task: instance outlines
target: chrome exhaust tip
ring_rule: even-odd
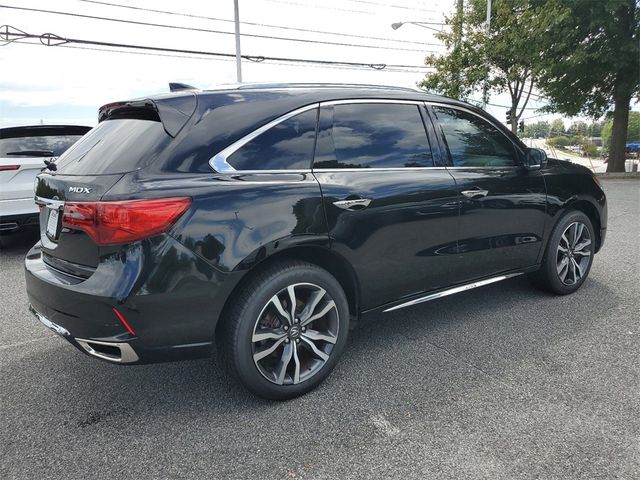
[[[68,330],[61,326],[51,321],[39,312],[30,304],[29,309],[36,318],[48,328],[57,334],[77,343],[87,354],[108,361],[115,363],[132,363],[138,361],[139,357],[130,344],[123,342],[108,342],[88,339],[74,338]]]
[[[107,342],[94,340],[75,338],[75,341],[90,355],[115,363],[130,363],[138,361],[140,359],[130,344],[122,342]]]

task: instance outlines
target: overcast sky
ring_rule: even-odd
[[[416,66],[399,71],[341,68],[313,65],[293,65],[270,62],[255,63],[243,59],[242,69],[244,82],[349,82],[407,86],[414,87],[424,76],[424,58],[427,52],[444,52],[431,30],[408,24],[397,30],[391,29],[391,23],[401,21],[444,22],[444,15],[451,15],[456,0],[324,0],[318,3],[307,0],[240,0],[240,21],[350,34],[368,38],[330,35],[242,24],[241,33],[369,45],[382,48],[304,43],[242,36],[242,53],[248,55],[304,58],[382,64],[399,64]],[[0,48],[0,126],[33,124],[42,122],[94,125],[97,121],[97,109],[105,103],[168,91],[168,82],[183,82],[202,88],[235,81],[235,61],[186,55],[182,58],[149,52],[139,54],[108,51],[102,47],[44,47],[37,39],[31,44],[12,43]],[[53,33],[62,37],[215,52],[235,53],[234,36],[229,34],[198,32],[0,8],[0,24],[7,24],[31,34]],[[233,22],[164,14],[117,7],[79,0],[6,0],[3,4],[21,7],[233,32]],[[105,0],[103,2],[233,20],[233,0],[202,1],[192,0]],[[491,107],[487,109],[500,120],[504,120],[505,107]],[[508,105],[508,97],[499,94],[491,99],[491,104]],[[531,102],[529,107],[540,107],[541,103]],[[524,116],[536,115],[536,111],[530,110]]]

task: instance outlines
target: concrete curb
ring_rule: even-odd
[[[607,179],[607,178],[612,179],[640,179],[640,172],[604,172],[602,173],[596,173],[595,175],[602,178]]]

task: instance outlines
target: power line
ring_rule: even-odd
[[[374,12],[362,10],[348,9],[337,7],[321,5],[306,4],[290,0],[266,0],[273,3],[277,3],[296,6],[300,6],[310,8],[324,9],[327,10],[340,11],[352,13],[360,13],[370,15],[376,14]]]
[[[57,46],[60,48],[66,48],[91,51],[146,56],[165,57],[190,60],[197,60],[221,62],[235,62],[235,58],[209,58],[200,56],[182,55],[133,51],[111,48],[102,48],[63,44]],[[424,71],[418,70],[387,68],[376,71],[391,73],[424,73]],[[349,67],[328,65],[323,67],[328,69],[345,70],[353,71],[354,70],[370,70],[370,67]],[[270,64],[295,66],[300,67],[315,68],[315,65],[275,61],[266,61]],[[42,46],[42,42],[31,42],[26,40],[24,41],[16,41],[15,45],[38,46]],[[252,62],[259,64],[263,62]]]
[[[235,54],[229,53],[179,49],[174,48],[120,43],[62,37],[56,34],[48,33],[38,35],[26,33],[8,25],[2,25],[0,29],[0,39],[8,43],[22,39],[39,39],[42,44],[48,46],[58,46],[70,43],[85,45],[121,48],[137,49],[147,51],[156,51],[168,53],[183,53],[193,55],[199,55],[215,57],[235,57]],[[295,63],[306,63],[310,64],[366,67],[378,70],[389,68],[425,69],[429,67],[416,65],[357,62],[282,57],[255,55],[245,55],[241,57],[252,62],[279,61]]]
[[[548,116],[553,114],[550,113],[544,113],[536,115],[535,115],[520,119],[523,120],[521,121],[527,120],[544,116]]]
[[[218,30],[164,24],[99,16],[50,10],[12,6],[0,4],[0,8],[34,12],[66,16],[121,23],[165,28],[218,34],[233,35],[235,33]],[[389,47],[339,42],[325,41],[305,39],[244,33],[240,36],[266,39],[316,44],[322,44],[363,48],[411,51],[431,53],[441,53],[433,50],[414,49],[399,47]]]
[[[411,6],[392,4],[388,4],[376,2],[365,0],[345,0],[355,3],[366,4],[376,6],[391,8],[404,9],[406,10],[417,11],[435,13],[443,13],[439,11],[427,9],[410,7]]]
[[[442,45],[440,44],[431,44],[423,42],[405,40],[393,39],[382,37],[344,33],[287,26],[260,23],[245,21],[241,21],[240,24],[270,28],[321,34],[365,39],[370,40],[376,40],[408,44],[423,45]],[[155,9],[130,5],[127,5],[96,0],[75,0],[80,2],[114,7],[177,16],[210,20],[223,22],[234,23],[234,20],[186,13],[173,11]],[[445,23],[435,23],[433,24],[445,25]]]

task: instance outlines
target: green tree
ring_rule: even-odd
[[[529,138],[541,138],[548,137],[550,128],[548,121],[539,121],[534,123],[529,124],[525,124],[525,130],[523,136]]]
[[[586,136],[588,133],[588,126],[586,122],[578,120],[572,123],[567,131],[570,136]]]
[[[603,122],[594,122],[588,125],[587,135],[591,137],[600,137],[602,133]]]
[[[535,36],[541,53],[536,72],[539,87],[549,101],[548,110],[560,112],[571,116],[582,114],[599,118],[613,105],[613,113],[610,146],[610,160],[607,165],[607,171],[624,171],[624,150],[629,120],[629,106],[633,97],[640,93],[640,18],[638,2],[633,0],[531,0],[531,5],[539,8],[544,6],[549,15],[535,19],[533,28],[538,32],[547,31],[546,35]]]
[[[583,143],[581,146],[583,155],[589,157],[594,157],[598,156],[599,152],[599,150],[597,146],[591,143]]]
[[[633,142],[640,141],[640,112],[632,111],[629,114],[629,118],[625,142]],[[602,128],[602,132],[603,146],[606,151],[610,152],[613,126],[613,119],[609,118],[605,122]]]
[[[565,128],[564,123],[561,118],[560,120],[559,118],[553,120],[550,125],[549,135],[552,136],[556,136],[563,135],[565,132]]]
[[[570,140],[566,137],[562,136],[559,136],[548,139],[546,143],[550,146],[553,147],[565,148],[570,144]]]
[[[535,68],[539,53],[534,45],[532,25],[536,16],[546,15],[544,6],[530,7],[530,0],[506,0],[494,1],[492,5],[490,32],[486,28],[486,18],[487,0],[467,0],[464,9],[458,10],[453,17],[446,20],[452,27],[451,31],[435,34],[447,48],[449,53],[439,56],[433,55],[426,57],[425,64],[435,68],[435,72],[427,74],[425,78],[419,85],[423,88],[457,98],[466,99],[475,91],[486,86],[487,90],[483,93],[485,100],[489,98],[489,92],[500,93],[508,91],[511,99],[511,130],[516,133],[518,122],[527,104],[535,82]]]

